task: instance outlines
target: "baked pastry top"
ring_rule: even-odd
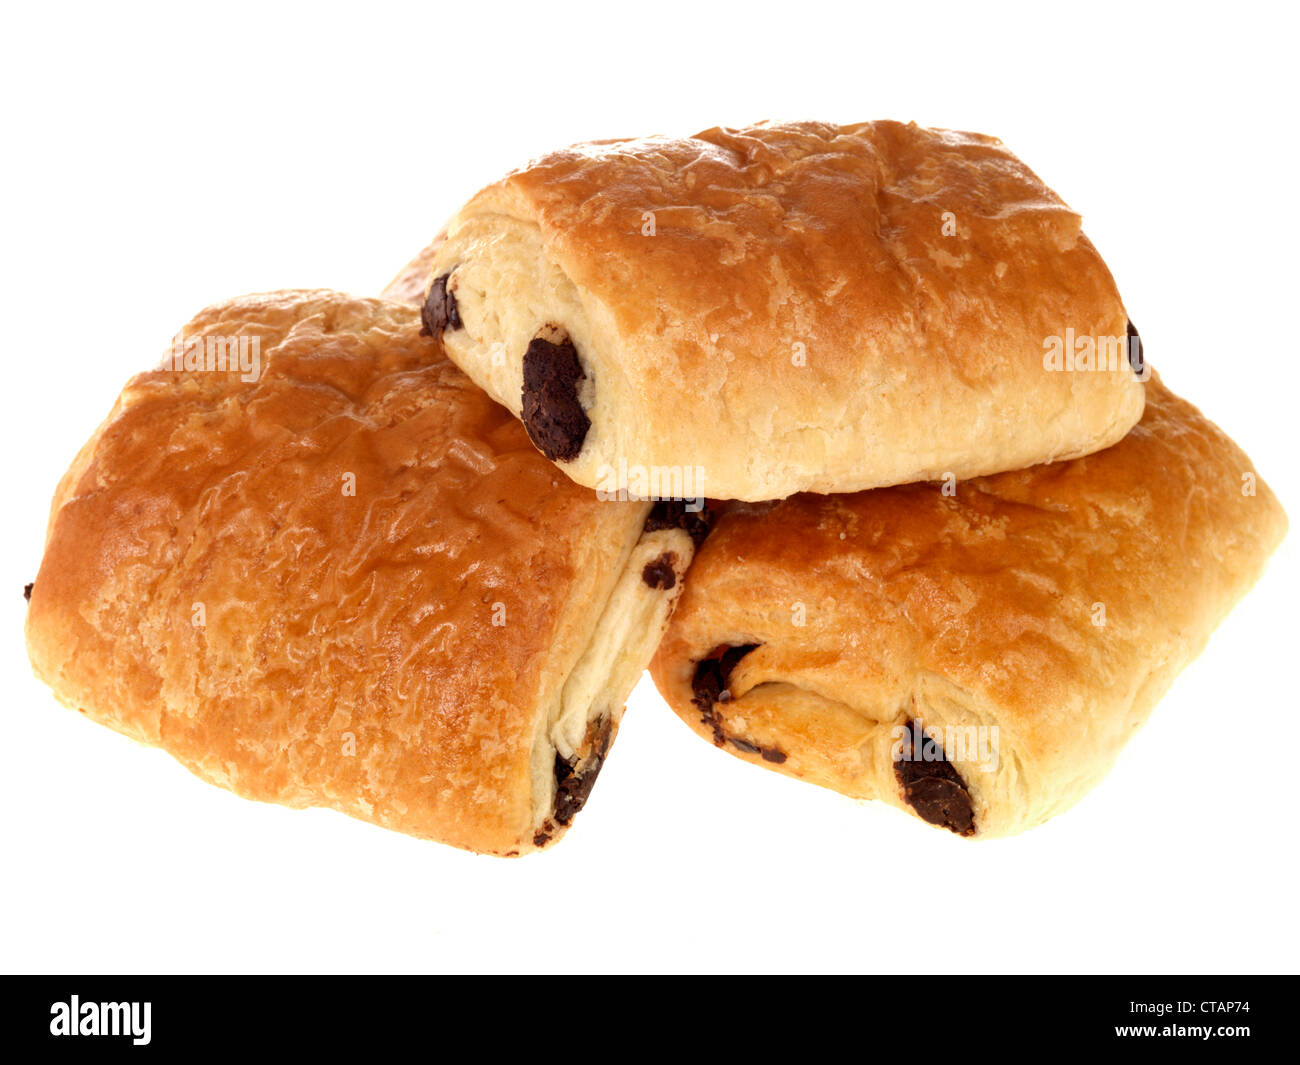
[[[697,468],[710,497],[757,501],[801,491],[841,492],[952,475],[963,478],[1086,454],[1118,441],[1141,416],[1144,390],[1128,364],[1130,327],[1113,279],[1073,212],[996,138],[883,121],[844,126],[808,122],[707,130],[691,138],[655,137],[581,144],[544,156],[478,193],[453,219],[430,267],[424,323],[471,378],[524,420],[536,445],[579,483],[610,490],[623,484],[628,468]],[[1063,363],[1106,364],[1106,371],[1064,372],[1050,363]]]
[[[585,798],[619,722],[623,701],[653,653],[692,553],[691,538],[675,527],[645,528],[651,504],[604,502],[566,479],[532,447],[517,420],[476,388],[421,331],[416,308],[324,292],[289,291],[246,297],[208,308],[186,326],[163,368],[134,377],[63,480],[53,503],[45,554],[31,597],[26,633],[34,669],[64,703],[138,740],[164,748],[197,774],[242,795],[297,806],[326,805],[387,827],[484,852],[518,854],[559,837]],[[213,362],[222,350],[244,356],[231,371]]]
[[[800,495],[777,503],[734,506],[721,517],[694,562],[687,588],[651,669],[660,692],[694,731],[745,759],[859,798],[878,798],[966,836],[999,836],[1029,828],[1072,805],[1103,776],[1175,676],[1202,649],[1210,633],[1257,578],[1287,528],[1285,514],[1244,453],[1214,424],[1152,377],[1143,419],[1119,445],[1084,458],[961,482],[910,485],[840,496]]]

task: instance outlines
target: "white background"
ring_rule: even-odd
[[[21,587],[37,572],[49,499],[59,476],[130,374],[154,362],[173,333],[201,306],[245,291],[318,285],[374,294],[473,190],[533,155],[572,141],[787,118],[894,118],[997,134],[1076,209],[1113,270],[1156,369],[1239,440],[1296,518],[1300,513],[1295,440],[1297,263],[1294,27],[1283,7],[1081,4],[1061,15],[1055,6],[909,5],[915,16],[855,3],[593,5],[583,10],[553,0],[512,7],[483,3],[359,4],[351,11],[221,3],[202,12],[27,5],[7,10],[3,51],[3,277],[7,390],[0,652],[5,698],[0,765],[0,963],[5,969],[95,971],[520,970],[1295,971],[1297,948],[1296,536],[1167,697],[1104,784],[1068,814],[1018,839],[971,844],[882,806],[866,806],[743,764],[695,738],[642,680],[591,803],[555,850],[515,862],[481,858],[384,832],[327,811],[296,812],[245,802],[199,782],[170,760],[64,711],[30,675],[23,648]]]

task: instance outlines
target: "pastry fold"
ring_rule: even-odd
[[[807,491],[845,492],[954,475],[962,479],[1086,454],[1116,442],[1139,420],[1143,401],[1134,336],[1110,272],[1081,230],[1080,218],[995,138],[882,121],[843,126],[809,122],[708,130],[685,140],[660,137],[582,144],[545,156],[479,192],[452,220],[429,268],[424,324],[477,383],[523,419],[536,445],[578,483],[613,492],[657,470],[688,471],[710,497],[756,501]]]
[[[686,531],[652,515],[650,503],[604,501],[563,477],[533,448],[518,422],[471,383],[421,331],[417,308],[323,292],[288,291],[242,298],[207,309],[186,326],[161,368],[134,378],[65,476],[53,504],[44,558],[31,593],[26,637],[34,669],[63,703],[137,740],[163,748],[198,775],[244,796],[298,807],[323,806],[405,833],[487,853],[515,855],[543,846],[563,833],[589,792],[618,726],[625,698],[654,652],[694,549]],[[251,356],[226,370],[213,351]]]
[[[739,757],[857,798],[882,800],[965,836],[994,838],[1031,828],[1072,805],[1100,780],[1179,671],[1201,651],[1210,633],[1259,575],[1288,526],[1282,508],[1241,450],[1198,411],[1151,378],[1143,420],[1119,445],[1087,457],[958,483],[901,486],[844,496],[802,496],[759,506],[738,505],[721,516],[693,566],[685,593],[651,668],[656,684],[670,705],[696,732]]]

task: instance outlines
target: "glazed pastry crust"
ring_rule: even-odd
[[[60,485],[29,609],[26,634],[34,669],[62,702],[144,743],[161,746],[201,777],[251,798],[299,806],[326,806],[405,833],[488,853],[517,855],[560,836],[566,826],[553,821],[556,755],[590,766],[592,722],[616,731],[623,702],[663,631],[693,546],[679,529],[641,534],[649,504],[604,502],[565,479],[534,450],[518,422],[473,385],[420,330],[418,311],[395,303],[316,292],[281,292],[238,299],[206,310],[185,327],[184,336],[260,337],[261,377],[252,384],[231,373],[160,370],[136,376]],[[652,590],[627,568],[670,553],[677,587]]]
[[[785,497],[797,491],[843,492],[944,476],[969,477],[1082,455],[1117,442],[1141,416],[1144,390],[1125,365],[1108,372],[1051,372],[1043,367],[1046,337],[1126,337],[1127,317],[1110,273],[1069,208],[995,138],[883,121],[841,126],[807,122],[705,131],[689,139],[650,138],[581,144],[543,157],[477,194],[449,224],[449,237],[433,256],[430,279],[448,274],[463,325],[445,332],[448,355],[502,404],[521,413],[522,359],[531,337],[554,325],[572,337],[587,375],[583,400],[592,424],[580,453],[561,467],[580,484],[613,489],[623,466],[702,467],[708,496],[752,501]]]
[[[722,517],[694,563],[687,590],[651,669],[661,694],[693,729],[740,757],[858,798],[879,798],[908,811],[895,771],[892,744],[908,719],[939,729],[997,726],[997,767],[972,754],[957,766],[971,794],[976,836],[1002,836],[1030,828],[1072,805],[1102,777],[1178,672],[1200,652],[1213,629],[1258,577],[1287,526],[1285,514],[1246,456],[1221,431],[1152,377],[1143,421],[1117,446],[1085,458],[963,482],[948,496],[941,485],[910,485],[833,498],[804,495],[766,506],[738,506]],[[731,700],[715,704],[721,737],[691,701],[695,664],[720,645],[760,645],[740,660],[730,677]],[[779,766],[730,742],[732,738],[786,755]]]

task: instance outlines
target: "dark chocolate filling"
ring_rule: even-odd
[[[780,764],[786,761],[787,757],[785,753],[775,748],[766,748],[727,734],[725,741],[744,753],[757,754],[764,760],[776,764]],[[715,729],[717,726],[715,713],[713,722]]]
[[[606,758],[611,740],[612,728],[609,718],[601,718],[598,724],[593,725],[596,734],[590,738],[590,753],[575,766],[557,754],[555,766],[556,791],[553,816],[554,821],[566,827],[585,804]]]
[[[25,585],[23,594],[26,601],[30,602],[31,597],[34,586],[34,582]]]
[[[557,753],[554,766],[554,774],[556,785],[552,814],[535,834],[533,841],[535,847],[545,846],[555,833],[557,826],[567,826],[586,803],[607,755],[612,737],[612,725],[608,717],[602,717],[588,726],[586,741],[588,753],[585,757],[578,755],[576,762],[570,762]]]
[[[757,644],[730,646],[724,645],[717,648],[697,664],[692,683],[694,705],[701,711],[701,722],[711,729],[715,744],[720,747],[727,743],[744,752],[759,755],[766,761],[776,764],[785,762],[788,755],[776,748],[767,748],[727,734],[723,728],[721,718],[715,708],[715,704],[729,702],[732,696],[728,688],[729,678],[739,661],[760,645]]]
[[[729,646],[723,644],[697,663],[692,683],[693,702],[706,716],[705,723],[713,725],[715,732],[715,742],[722,743],[713,707],[715,703],[728,701],[731,697],[727,685],[732,672],[741,659],[759,646],[758,644]]]
[[[530,342],[523,361],[522,419],[531,441],[552,461],[573,461],[581,451],[591,423],[578,398],[578,382],[585,378],[575,347],[567,337],[560,344],[538,337]]]
[[[909,720],[906,725],[910,735],[904,757],[895,762],[895,772],[905,799],[923,820],[948,829],[962,836],[971,836],[975,830],[971,798],[965,783],[953,765],[947,760],[938,744],[918,727],[914,721]]]
[[[446,328],[459,329],[461,324],[456,297],[447,287],[450,274],[446,274],[434,280],[421,310],[422,329],[420,334],[440,341]]]
[[[1130,320],[1127,324],[1128,352],[1128,359],[1131,369],[1140,376],[1143,372],[1145,365],[1142,343],[1139,332]]]
[[[697,548],[709,534],[713,519],[707,505],[701,510],[694,512],[686,510],[686,502],[678,500],[664,500],[655,503],[646,520],[643,532],[652,532],[664,529],[680,528],[687,532]]]
[[[672,589],[676,583],[675,565],[677,561],[677,555],[673,552],[667,552],[647,563],[643,569],[642,576],[643,582],[652,589],[665,590]]]

